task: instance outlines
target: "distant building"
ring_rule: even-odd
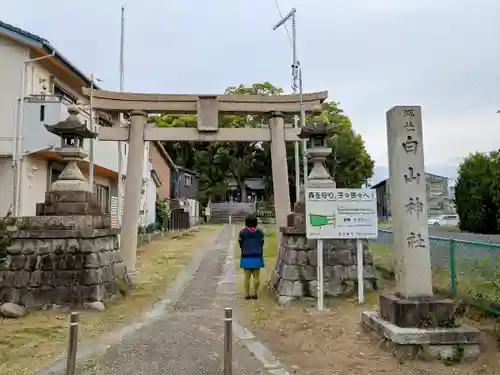
[[[266,186],[263,178],[257,178],[249,178],[245,179],[245,192],[247,196],[245,201],[250,202],[257,201],[266,199],[265,191]],[[235,180],[230,180],[227,184],[227,196],[229,200],[240,202],[244,201],[242,198],[240,188]]]
[[[427,189],[428,216],[432,216],[453,211],[448,183],[448,178],[433,174],[425,173]],[[391,216],[390,200],[391,194],[388,179],[386,179],[372,186],[371,188],[376,190],[377,202],[377,211],[379,219],[384,220],[389,220]]]
[[[150,147],[150,156],[152,167],[151,174],[156,187],[156,193],[159,200],[164,200],[172,198],[173,187],[172,184],[172,174],[178,170],[178,168],[174,163],[161,143],[162,142],[152,142],[152,147]]]
[[[172,198],[191,199],[196,200],[198,196],[199,173],[177,165],[176,170],[172,170],[172,174],[173,192]]]
[[[180,166],[176,166],[176,168],[172,170],[172,196],[175,208],[181,208],[188,212],[190,217],[190,225],[196,225],[198,222],[200,214],[200,204],[198,200],[199,179],[200,175],[196,172]]]

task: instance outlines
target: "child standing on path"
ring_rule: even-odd
[[[244,274],[245,300],[258,299],[257,294],[260,282],[260,268],[264,267],[263,253],[264,239],[264,234],[261,230],[257,228],[258,222],[256,217],[250,214],[245,220],[245,228],[240,231],[239,234],[238,240],[241,251],[240,268],[244,269]],[[250,288],[252,279],[253,281],[253,294],[250,293]]]

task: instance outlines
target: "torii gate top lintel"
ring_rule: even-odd
[[[99,90],[93,90],[92,95],[93,108],[111,113],[122,112],[127,112],[131,110],[140,110],[150,113],[160,114],[164,113],[173,114],[184,114],[197,113],[206,106],[214,107],[219,113],[228,114],[254,114],[274,112],[282,112],[288,114],[300,114],[300,98],[299,94],[287,95],[274,95],[270,96],[260,95],[225,95],[203,94],[155,94],[118,92]],[[312,93],[306,93],[302,95],[304,109],[307,113],[312,111],[314,106],[321,103],[327,99],[328,95],[327,91]],[[85,86],[82,90],[84,95],[89,98],[91,90]]]
[[[300,114],[300,95],[221,95],[205,94],[201,95],[193,94],[156,94],[128,93],[99,90],[92,90],[92,107],[112,114],[137,110],[145,113],[184,114],[197,114],[197,129],[182,128],[178,129],[145,129],[144,140],[166,140],[189,141],[201,140],[212,141],[216,140],[225,141],[270,141],[270,133],[264,129],[219,129],[218,122],[220,114],[266,114],[270,113],[295,114]],[[312,112],[315,106],[319,105],[327,99],[328,91],[314,93],[307,93],[302,95],[303,108],[306,113]],[[99,140],[128,140],[128,132],[124,129],[100,128],[99,133]],[[288,128],[285,132],[285,141],[299,141],[297,130]],[[90,98],[91,88],[82,88],[83,94]]]

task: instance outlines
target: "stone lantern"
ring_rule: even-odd
[[[322,107],[319,105],[313,109],[313,119],[312,124],[309,124],[302,128],[301,132],[299,135],[300,138],[310,140],[310,147],[306,150],[306,155],[314,164],[312,169],[308,177],[307,186],[308,187],[335,188],[336,186],[330,175],[324,165],[326,158],[331,153],[331,149],[327,143],[327,138],[333,126],[326,122],[321,113]]]
[[[78,116],[79,110],[77,106],[70,106],[68,109],[69,115],[65,120],[61,121],[54,125],[45,125],[47,130],[61,138],[61,146],[56,151],[66,163],[66,164],[57,181],[51,184],[51,191],[46,194],[46,201],[43,203],[38,203],[36,213],[41,216],[62,215],[101,215],[103,214],[92,188],[77,164],[88,156],[83,147],[85,139],[96,138],[97,133],[90,131],[85,124]]]
[[[58,180],[52,184],[50,191],[46,193],[45,202],[36,204],[37,216],[12,219],[10,226],[14,228],[4,239],[5,257],[0,260],[0,275],[7,275],[0,278],[0,314],[3,308],[16,305],[20,312],[26,309],[38,309],[43,306],[64,305],[84,306],[103,311],[105,301],[115,295],[126,294],[131,285],[126,267],[122,260],[118,235],[118,229],[112,226],[110,215],[103,212],[92,190],[78,166],[78,162],[87,156],[83,149],[83,141],[88,138],[95,138],[97,134],[88,130],[86,126],[78,117],[78,107],[69,107],[69,118],[52,126],[45,125],[48,131],[61,137],[61,147],[56,151],[67,163]],[[0,239],[2,239],[2,226],[0,221]]]
[[[78,162],[84,159],[87,155],[83,148],[84,144],[84,139],[96,138],[97,133],[91,131],[87,128],[86,124],[81,121],[78,116],[79,110],[75,105],[68,108],[69,115],[66,120],[61,121],[54,125],[45,125],[47,130],[61,138],[61,147],[57,149],[57,152],[67,163],[58,180],[52,184],[51,191],[93,191],[92,187],[90,187],[78,166]]]

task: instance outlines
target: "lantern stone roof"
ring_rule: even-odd
[[[81,121],[78,117],[79,109],[75,106],[69,106],[68,111],[70,115],[65,120],[61,121],[54,125],[49,125],[45,124],[45,128],[50,132],[61,137],[65,137],[72,136],[86,138],[97,138],[97,133],[92,131],[88,129],[87,125]]]
[[[329,132],[333,127],[329,123],[325,121],[321,114],[322,108],[320,105],[314,107],[313,112],[314,115],[312,123],[306,125],[302,128],[300,133],[298,136],[303,139],[308,139],[314,137],[322,137],[327,136]]]

